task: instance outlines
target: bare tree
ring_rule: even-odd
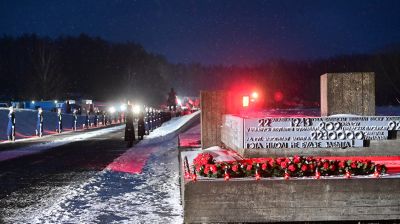
[[[39,97],[43,99],[51,99],[57,97],[61,91],[63,87],[62,76],[58,69],[57,55],[57,51],[54,43],[49,40],[43,39],[45,40],[37,40],[34,46],[32,53],[33,76],[34,80],[34,86],[36,87],[36,91]]]

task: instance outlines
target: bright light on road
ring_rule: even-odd
[[[33,104],[35,104],[35,101],[33,100],[30,102]]]

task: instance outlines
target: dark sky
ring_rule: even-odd
[[[53,37],[60,35],[77,35],[83,32],[117,42],[122,41],[134,41],[140,43],[149,51],[164,54],[170,62],[198,62],[208,64],[249,64],[258,63],[271,58],[302,59],[324,57],[340,54],[363,53],[375,51],[389,44],[400,42],[400,0],[362,0],[358,1],[344,0],[295,0],[291,1],[217,0],[194,1],[190,0],[144,0],[140,1],[126,0],[30,0],[23,1],[13,0],[0,0],[0,34],[17,35],[32,32]]]

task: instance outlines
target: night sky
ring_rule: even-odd
[[[378,0],[374,1],[328,0],[315,1],[305,0],[282,1],[218,0],[197,1],[185,0],[146,0],[140,1],[124,0],[29,0],[25,1],[11,0],[0,0],[0,34],[17,36],[23,33],[36,33],[43,36],[76,35],[86,33],[92,36],[99,36],[107,40],[117,42],[133,41],[142,44],[148,51],[163,54],[169,61],[186,63],[197,62],[208,64],[236,64],[241,65],[259,63],[272,58],[281,58],[294,60],[309,59],[345,54],[374,52],[390,44],[400,43],[400,1]]]

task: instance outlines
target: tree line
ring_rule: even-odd
[[[207,66],[199,64],[175,64],[168,62],[164,56],[147,52],[140,44],[132,42],[120,43],[113,43],[97,37],[93,37],[83,34],[75,37],[69,36],[63,36],[56,38],[41,37],[34,34],[26,34],[18,37],[4,36],[0,38],[0,99],[25,100],[31,99],[40,100],[76,98],[87,98],[99,100],[132,99],[148,104],[159,104],[165,102],[169,88],[174,87],[179,95],[198,96],[200,90],[233,89],[238,85],[247,86],[256,86],[264,91],[266,97],[272,99],[275,92],[282,92],[286,101],[307,102],[319,103],[319,87],[320,75],[330,72],[376,72],[376,100],[378,105],[398,105],[400,101],[400,50],[396,46],[387,48],[373,53],[360,55],[346,55],[323,59],[296,61],[291,61],[280,59],[268,60],[264,63],[250,66],[229,66],[219,65]]]

